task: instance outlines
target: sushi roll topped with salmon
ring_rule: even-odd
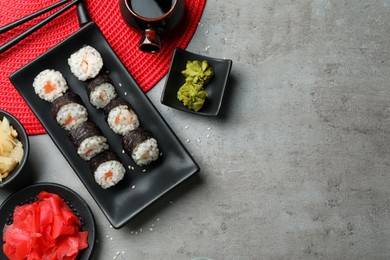
[[[107,139],[103,136],[99,128],[95,124],[90,121],[85,121],[87,122],[82,123],[73,129],[69,133],[69,139],[74,145],[77,149],[77,152],[80,157],[85,160],[90,160],[92,157],[101,152],[108,149],[109,147],[107,143]]]
[[[34,90],[37,95],[42,99],[47,101],[52,102],[57,98],[63,95],[67,91],[68,87],[67,83],[65,79],[62,74],[58,71],[50,69],[46,69],[41,72],[34,78],[33,85]]]
[[[90,167],[93,173],[94,178],[97,183],[104,189],[106,189],[116,185],[120,181],[124,178],[126,171],[124,167],[114,152],[110,151],[105,151],[98,154],[90,160]]]
[[[114,86],[111,80],[107,74],[99,74],[98,76],[90,81],[87,86],[87,91],[90,103],[97,108],[104,108],[112,99],[116,98],[117,94]]]
[[[67,92],[62,96],[54,100],[51,105],[51,109],[52,115],[56,120],[58,124],[66,130],[70,130],[76,128],[80,124],[88,120],[88,112],[83,103],[79,95],[73,92]]]
[[[84,81],[91,79],[97,76],[103,66],[103,60],[99,52],[94,48],[88,45],[87,45],[72,54],[69,58],[68,61],[71,71],[79,80]]]
[[[123,141],[123,148],[126,153],[130,155],[133,160],[136,164],[141,166],[150,164],[151,162],[156,160],[159,156],[159,152],[157,140],[153,136],[151,132],[145,129],[141,128],[137,128],[136,130],[130,132],[124,136]]]
[[[111,101],[104,107],[104,111],[107,117],[107,122],[110,128],[116,133],[121,135],[125,135],[130,132],[139,127],[139,120],[137,115],[127,101],[121,98],[116,98]]]

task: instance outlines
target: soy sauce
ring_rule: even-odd
[[[169,11],[172,7],[174,3],[174,0],[127,0],[128,3],[130,8],[137,14],[146,18],[154,18],[159,17],[163,15]]]

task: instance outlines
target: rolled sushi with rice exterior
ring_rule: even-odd
[[[123,179],[126,171],[123,165],[118,158],[114,152],[108,150],[98,154],[90,160],[90,167],[97,185],[98,184],[104,189],[110,188],[116,184]]]
[[[126,153],[130,155],[133,160],[137,165],[142,166],[147,165],[156,160],[159,156],[159,150],[157,140],[155,139],[150,131],[139,127],[133,131],[130,132],[123,137],[123,148]]]
[[[99,52],[94,48],[92,46],[86,45],[71,55],[68,59],[68,64],[70,67],[71,71],[79,80],[84,81],[94,78],[98,75],[103,66],[103,60]]]
[[[102,134],[99,128],[95,124],[90,121],[87,121],[82,123],[75,128],[69,131],[69,140],[73,143],[77,150],[78,155],[83,159],[87,161],[96,155],[108,149],[109,145],[107,144],[107,140]]]
[[[122,98],[118,97],[109,102],[104,108],[104,111],[106,115],[106,119],[109,126],[114,132],[121,135],[125,135],[139,127],[140,123],[137,115],[134,111],[131,106],[127,101]]]
[[[62,96],[54,100],[51,105],[51,111],[52,115],[56,120],[58,124],[66,130],[70,130],[76,128],[80,124],[88,120],[88,112],[81,99],[80,96],[73,92],[67,92]]]
[[[87,85],[87,91],[90,103],[95,107],[99,109],[99,108],[103,108],[113,99],[117,97],[117,94],[112,82],[110,78],[107,74],[103,73],[101,74],[100,74],[95,78],[89,81]]]
[[[61,72],[51,69],[47,69],[42,71],[34,78],[33,85],[34,90],[37,95],[42,99],[47,101],[52,102],[57,98],[61,96],[68,90],[68,86],[66,81]]]

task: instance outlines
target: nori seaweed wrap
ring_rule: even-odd
[[[139,165],[146,165],[157,159],[159,155],[159,151],[157,142],[150,131],[142,128],[137,128],[124,136],[122,141],[123,147],[126,153],[130,155],[134,162]]]

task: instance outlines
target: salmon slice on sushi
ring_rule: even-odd
[[[76,128],[80,124],[88,120],[88,112],[81,99],[80,96],[73,92],[67,92],[62,96],[54,100],[51,105],[51,109],[52,115],[56,120],[58,124],[66,130],[70,130]]]
[[[123,148],[126,153],[130,155],[133,160],[137,165],[142,166],[147,165],[156,160],[159,156],[159,150],[157,140],[153,136],[151,132],[145,129],[141,128],[137,128],[136,130],[130,132],[124,136],[123,141]]]
[[[52,102],[57,98],[63,95],[67,91],[68,87],[67,83],[61,72],[54,70],[50,69],[46,69],[41,72],[34,78],[33,85],[34,90],[37,95],[42,99],[47,101]]]
[[[82,123],[75,128],[69,132],[69,140],[73,143],[77,150],[78,155],[83,159],[87,161],[99,153],[105,151],[110,147],[107,143],[107,139],[103,136],[99,128],[93,123],[88,121]]]
[[[114,152],[108,150],[98,154],[90,160],[90,167],[92,171],[95,181],[99,185],[104,189],[106,189],[116,185],[116,184],[123,179],[126,171],[123,165],[118,158]]]
[[[139,127],[139,120],[137,115],[132,108],[128,102],[121,98],[115,98],[107,104],[104,108],[105,113],[107,117],[107,122],[110,128],[116,133],[121,135],[125,135],[130,132]]]

